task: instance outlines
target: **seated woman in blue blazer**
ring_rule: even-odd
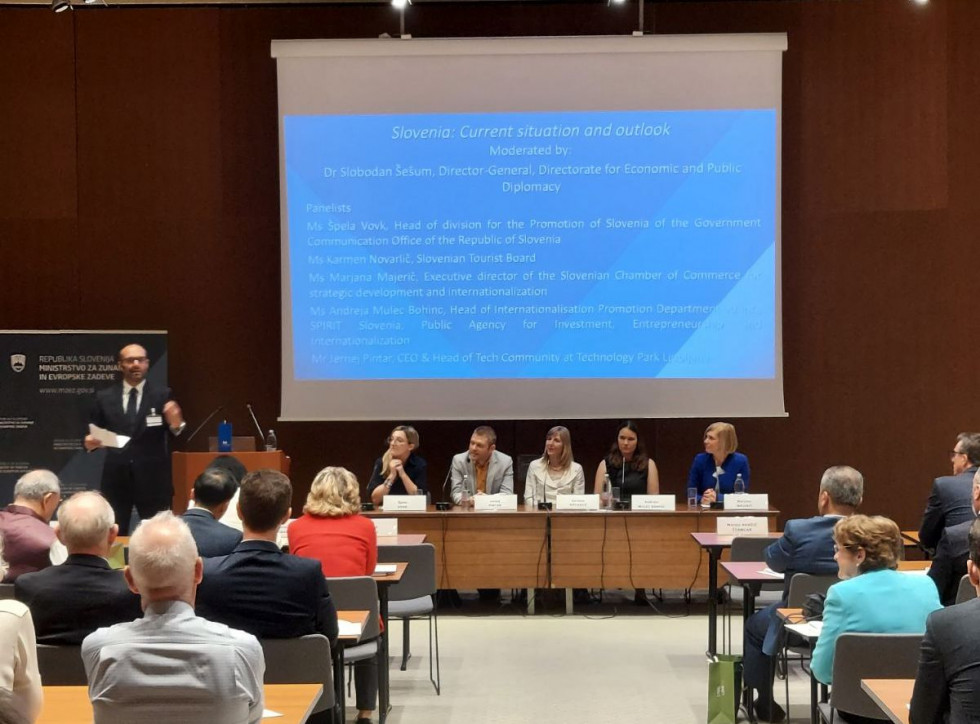
[[[748,491],[750,474],[748,459],[744,454],[736,452],[738,441],[734,426],[726,422],[715,422],[708,426],[703,439],[705,451],[695,456],[690,470],[688,487],[697,487],[699,497],[704,504],[723,500],[725,494],[733,492],[736,478],[741,474],[745,487],[744,493]],[[719,495],[715,493],[716,481],[719,489]]]
[[[896,570],[903,546],[900,530],[896,522],[881,516],[854,515],[840,520],[834,527],[835,555],[841,580],[829,588],[823,614],[823,626],[813,653],[811,668],[813,675],[822,683],[831,684],[836,643],[839,636],[846,633],[924,633],[928,615],[941,607],[937,588],[928,576],[906,574]],[[849,723],[875,721],[844,712],[843,720]]]

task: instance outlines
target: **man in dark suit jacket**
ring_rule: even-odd
[[[64,564],[21,575],[15,582],[15,597],[30,607],[38,643],[80,645],[84,638],[98,628],[136,619],[141,616],[140,598],[129,589],[121,570],[111,570],[106,560],[117,533],[112,508],[99,493],[90,491],[75,494],[61,505],[56,534],[70,554]]]
[[[966,573],[969,554],[968,533],[980,510],[980,473],[975,473],[971,488],[971,508],[972,518],[967,521],[945,528],[936,549],[936,553],[929,570],[928,574],[936,583],[942,604],[946,606],[954,604],[962,576]]]
[[[928,616],[910,707],[910,724],[960,723],[980,721],[980,628],[976,624],[980,617],[980,598],[935,611]],[[971,522],[968,535],[969,555],[967,570],[971,582],[980,595],[980,521]]]
[[[953,475],[935,478],[919,530],[920,545],[930,551],[935,549],[945,528],[972,520],[975,516],[971,503],[973,477],[980,465],[980,433],[964,433],[958,435],[956,443],[950,453]]]
[[[782,628],[776,613],[776,608],[785,607],[790,580],[795,573],[826,575],[837,573],[838,569],[834,556],[833,528],[842,517],[852,515],[860,504],[863,496],[863,477],[856,469],[846,466],[836,466],[827,469],[822,476],[818,498],[818,517],[787,521],[782,537],[769,546],[766,552],[766,562],[771,569],[785,573],[784,599],[758,611],[746,620],[743,645],[744,677],[746,686],[759,691],[755,712],[760,721],[780,722],[786,714],[772,699],[773,672],[772,660]]]
[[[334,642],[338,633],[337,615],[319,561],[283,553],[275,543],[278,528],[290,517],[292,490],[288,477],[270,469],[249,472],[243,479],[239,494],[238,510],[243,523],[244,538],[230,555],[205,560],[203,579],[197,591],[196,610],[199,616],[251,633],[259,638],[291,638],[313,633],[322,633]]]
[[[102,475],[102,492],[113,508],[122,535],[128,535],[130,515],[134,504],[141,518],[147,518],[162,510],[170,510],[173,494],[168,446],[170,435],[180,435],[186,424],[170,388],[154,385],[145,378],[150,365],[146,350],[138,344],[131,344],[121,349],[117,356],[118,366],[122,374],[122,381],[98,392],[88,421],[97,426],[132,438],[123,448],[108,448]],[[103,446],[93,435],[86,435],[84,445],[89,452]]]
[[[182,517],[189,527],[197,545],[199,555],[203,558],[222,556],[231,553],[242,540],[241,532],[218,521],[225,513],[235,493],[238,489],[238,484],[232,474],[226,469],[209,467],[198,476],[194,483],[193,496],[195,506],[184,513]]]

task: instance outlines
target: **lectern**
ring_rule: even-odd
[[[224,453],[210,452],[173,452],[172,457],[172,479],[174,491],[173,508],[174,514],[181,514],[186,511],[194,481],[215,458]],[[250,471],[261,469],[273,469],[289,475],[291,459],[281,450],[273,451],[238,451],[231,453]]]

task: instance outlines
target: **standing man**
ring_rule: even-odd
[[[120,535],[128,535],[131,512],[134,505],[140,518],[148,518],[160,511],[170,509],[173,495],[168,439],[180,434],[187,425],[170,388],[155,385],[145,380],[150,362],[145,348],[137,344],[130,344],[121,349],[117,356],[118,367],[122,374],[122,381],[98,392],[89,419],[91,424],[131,438],[123,448],[108,448],[102,476],[102,493],[113,508]],[[85,435],[84,446],[91,452],[103,445],[91,435]]]
[[[919,532],[920,545],[931,551],[935,549],[945,528],[975,519],[975,515],[972,508],[972,491],[973,477],[980,464],[980,433],[972,433],[965,432],[959,434],[953,448],[949,453],[952,466],[952,475],[936,478],[924,513]]]
[[[513,458],[496,450],[496,434],[491,426],[479,426],[472,432],[468,451],[453,456],[451,467],[452,484],[451,495],[454,504],[459,504],[462,496],[464,475],[466,477],[471,494],[513,494]]]

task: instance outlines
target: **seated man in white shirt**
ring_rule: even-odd
[[[96,723],[151,721],[155,724],[179,723],[224,724],[260,721],[263,709],[263,680],[265,665],[262,649],[254,636],[196,616],[193,609],[203,567],[188,526],[169,512],[162,512],[140,525],[130,540],[130,563],[124,572],[131,590],[141,596],[144,618],[96,630],[83,641],[82,652]]]

